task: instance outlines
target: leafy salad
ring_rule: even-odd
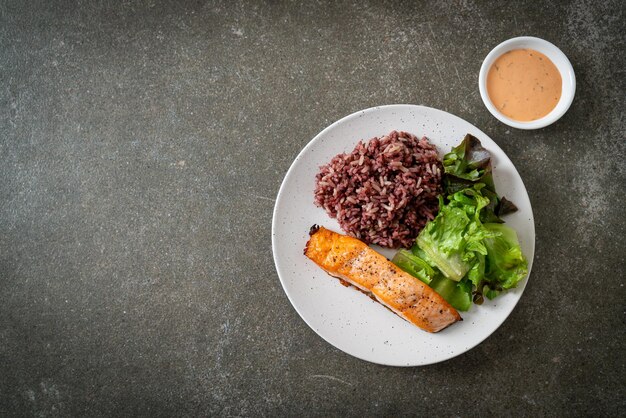
[[[527,261],[522,253],[515,230],[505,225],[502,216],[518,210],[514,204],[497,194],[492,174],[491,156],[478,139],[468,134],[460,144],[444,157],[444,193],[439,198],[439,212],[436,218],[428,223],[420,233],[410,250],[399,250],[392,260],[397,266],[427,284],[458,310],[468,311],[472,303],[481,304],[485,297],[492,300],[503,290],[515,287],[528,273]]]

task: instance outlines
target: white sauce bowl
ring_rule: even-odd
[[[502,122],[514,128],[530,130],[542,128],[553,123],[563,116],[570,106],[574,98],[576,87],[576,81],[573,67],[564,53],[557,47],[548,41],[534,37],[516,37],[503,42],[494,48],[487,56],[482,64],[479,75],[479,89],[483,102],[492,115]],[[503,114],[492,103],[487,91],[487,77],[490,67],[502,54],[515,49],[533,49],[545,55],[554,63],[561,75],[562,81],[562,91],[560,99],[554,109],[542,118],[528,122],[514,120]]]

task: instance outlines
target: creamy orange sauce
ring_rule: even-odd
[[[530,49],[516,49],[503,54],[492,64],[487,76],[487,91],[492,103],[501,113],[517,121],[532,121],[541,118],[551,112],[557,104],[561,96],[562,88],[561,74],[549,58],[540,52]]]

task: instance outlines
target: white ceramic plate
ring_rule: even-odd
[[[362,293],[342,285],[303,255],[310,227],[315,223],[335,231],[341,232],[338,223],[313,203],[315,176],[320,166],[328,162],[337,154],[351,151],[358,141],[384,135],[395,129],[411,132],[419,137],[425,135],[435,144],[441,156],[462,141],[465,134],[470,133],[480,139],[484,147],[491,152],[494,166],[494,178],[498,192],[514,202],[520,210],[506,217],[507,224],[517,230],[522,249],[529,261],[529,272],[533,262],[535,234],[532,208],[523,182],[509,158],[488,136],[466,121],[443,111],[416,105],[389,105],[359,111],[332,124],[315,137],[299,154],[288,171],[280,188],[274,210],[272,228],[272,244],[275,263],[283,288],[294,307],[307,324],[324,339],[344,352],[364,360],[385,365],[402,366],[425,365],[443,361],[464,353],[484,340],[500,326],[514,308],[523,292],[527,278],[515,289],[505,292],[492,301],[487,301],[481,306],[474,305],[469,312],[462,313],[463,320],[436,334],[430,334],[405,321]],[[394,251],[375,247],[379,251],[390,258]]]

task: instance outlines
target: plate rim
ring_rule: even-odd
[[[282,180],[277,194],[272,216],[271,238],[272,242],[272,254],[276,270],[281,286],[289,301],[300,317],[307,325],[312,330],[320,337],[336,349],[348,355],[373,364],[394,367],[417,367],[440,363],[447,361],[466,353],[482,343],[499,329],[516,307],[524,292],[531,274],[536,246],[536,235],[534,215],[527,189],[519,172],[504,150],[489,136],[473,124],[460,117],[446,111],[422,105],[408,104],[387,104],[362,109],[349,114],[337,120],[326,127],[313,137],[300,151],[292,162]],[[302,313],[298,306],[294,301],[293,296],[288,289],[282,276],[277,257],[276,244],[276,236],[278,221],[278,208],[281,197],[284,193],[287,181],[292,175],[299,160],[316,144],[318,139],[336,126],[354,118],[383,109],[402,108],[412,108],[418,110],[434,111],[460,120],[471,125],[480,133],[491,140],[500,150],[521,182],[523,191],[529,203],[529,220],[532,224],[532,240],[529,244],[531,248],[531,256],[528,263],[528,273],[522,284],[517,288],[522,290],[510,310],[494,328],[491,332],[466,348],[446,358],[422,362],[418,364],[406,363],[392,363],[375,361],[346,351],[336,345],[317,330]]]

